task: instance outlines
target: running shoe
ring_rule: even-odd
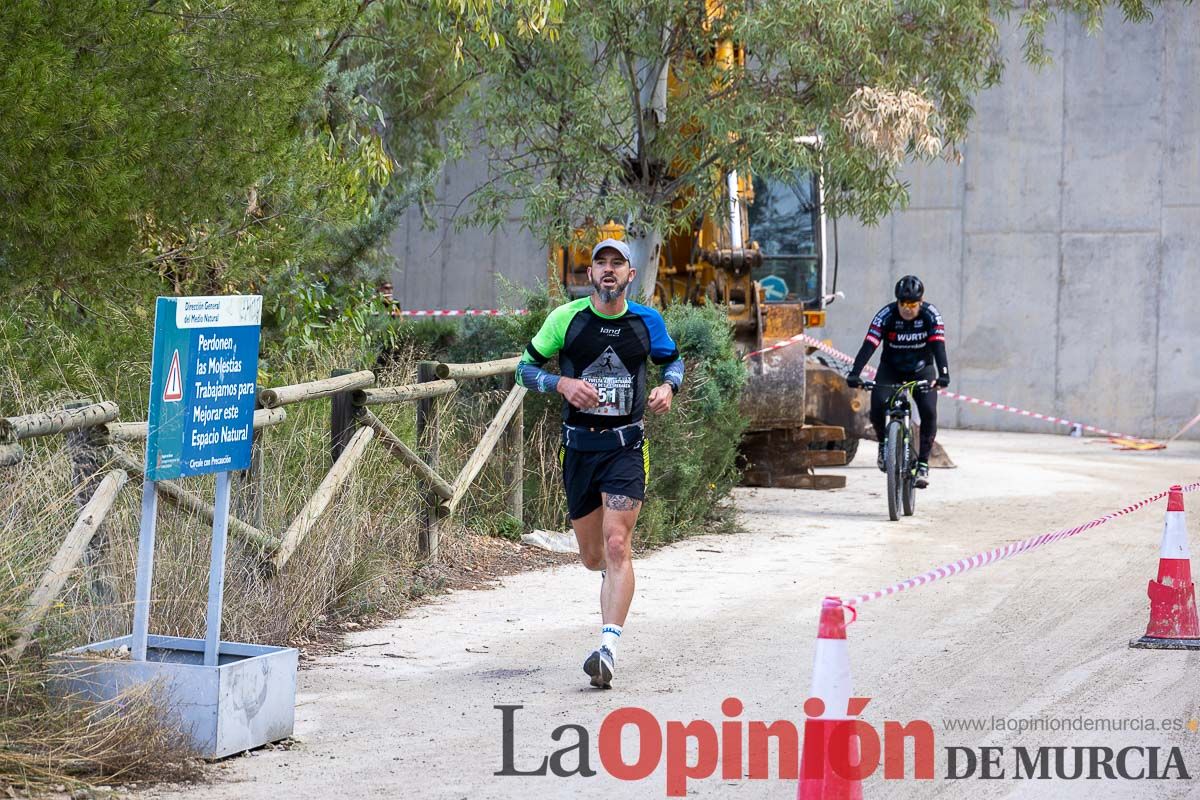
[[[591,686],[602,689],[611,689],[611,682],[614,672],[614,656],[608,647],[602,647],[592,652],[583,665],[584,672],[591,677]]]

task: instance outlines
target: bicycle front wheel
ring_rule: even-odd
[[[902,509],[902,496],[904,488],[904,482],[902,472],[904,459],[900,448],[904,446],[903,435],[900,422],[893,421],[888,424],[886,431],[886,439],[885,460],[887,480],[888,511],[890,520],[894,521],[899,519]]]
[[[904,516],[912,516],[915,510],[916,491],[915,484],[915,476],[916,454],[913,448],[913,441],[911,435],[905,438],[904,452],[906,456],[903,460],[902,469],[902,508]]]

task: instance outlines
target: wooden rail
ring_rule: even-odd
[[[435,471],[440,467],[440,404],[435,401],[433,395],[417,401],[415,412],[415,426],[417,454]],[[439,543],[442,532],[447,526],[448,513],[443,513],[442,508],[445,502],[435,491],[431,490],[425,495],[425,510],[418,536],[418,554],[431,562],[437,562],[439,555]],[[437,362],[423,361],[417,364],[417,381],[428,384],[437,382],[436,367]]]
[[[156,491],[162,497],[189,511],[200,515],[211,525],[215,515],[215,507],[176,483],[168,480],[157,480],[155,484]],[[228,518],[228,529],[230,533],[239,537],[269,554],[276,552],[281,542],[275,537],[256,528],[235,517],[231,514]],[[144,477],[145,469],[142,464],[121,451],[115,451],[114,460],[120,467],[128,472]]]
[[[473,364],[463,364],[439,362],[435,368],[436,376],[441,379],[453,378],[457,379],[486,377],[505,374],[514,372],[520,360],[520,356]]]
[[[132,422],[128,423],[110,422],[103,426],[102,431],[111,441],[118,442],[135,441],[145,439],[148,434],[148,422]],[[257,430],[285,422],[287,415],[286,410],[281,408],[259,409],[254,412],[253,429]]]
[[[117,469],[107,473],[88,502],[81,511],[74,525],[43,574],[36,588],[26,603],[16,624],[17,636],[15,641],[5,652],[5,657],[10,661],[16,660],[23,653],[54,599],[62,590],[70,574],[74,569],[114,503],[119,491],[126,482],[128,477],[125,471]]]
[[[0,444],[0,466],[11,466],[20,462],[24,456],[24,450],[19,444]]]
[[[271,562],[276,572],[282,569],[303,539],[312,529],[326,510],[336,492],[350,476],[363,455],[375,433],[369,428],[361,428],[351,439],[335,464],[319,485],[316,491],[283,535],[281,543]]]
[[[500,447],[509,455],[506,461],[504,478],[508,488],[507,496],[508,514],[517,520],[523,521],[523,506],[524,496],[523,485],[525,473],[524,448],[524,417],[523,408],[517,408],[505,433]],[[515,374],[507,379],[506,385],[510,388],[516,385]]]
[[[113,421],[118,417],[119,409],[115,402],[105,401],[78,408],[66,409],[9,418],[0,418],[0,440],[9,441],[56,434],[91,427]]]
[[[263,407],[269,409],[288,404],[325,398],[341,393],[374,385],[376,376],[370,371],[365,370],[311,382],[265,389],[259,392],[259,401]]]
[[[454,493],[448,502],[451,515],[459,504],[482,468],[494,450],[514,413],[520,409],[522,401],[527,391],[524,386],[514,385],[512,389],[454,482]]]
[[[421,479],[425,480],[440,497],[448,501],[453,497],[454,487],[440,476],[368,409],[361,408],[358,417],[360,422],[374,431],[379,441],[393,454],[409,466]]]
[[[457,387],[457,382],[453,380],[436,380],[431,382],[364,390],[358,390],[354,392],[353,401],[356,406],[362,406],[403,402],[432,398],[452,393]]]

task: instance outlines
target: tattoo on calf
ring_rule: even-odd
[[[606,495],[605,504],[606,508],[614,510],[626,511],[639,509],[642,501],[622,495]]]

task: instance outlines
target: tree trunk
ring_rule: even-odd
[[[626,235],[626,241],[630,248],[633,259],[633,265],[637,270],[637,275],[627,291],[627,298],[636,302],[650,304],[653,299],[657,278],[658,268],[662,250],[663,238],[661,232],[655,229],[634,232],[631,228]]]

